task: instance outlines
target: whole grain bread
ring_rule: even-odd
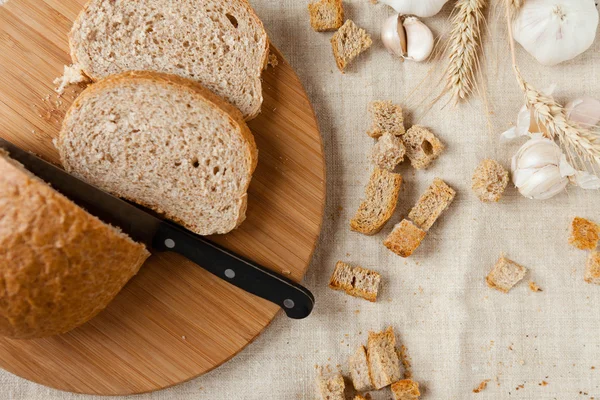
[[[87,88],[73,104],[66,115],[56,144],[63,164],[67,171],[104,190],[152,209],[179,223],[200,235],[226,233],[237,227],[245,218],[248,187],[257,162],[257,150],[253,137],[238,110],[198,84],[176,76],[146,72],[129,72],[105,79]]]
[[[366,350],[364,346],[360,345],[355,352],[355,353],[350,356],[349,361],[349,366],[352,382],[355,389],[360,392],[368,391],[374,389],[373,383],[370,376]]]
[[[317,394],[319,400],[345,400],[344,390],[345,392],[345,384],[343,376],[338,371],[333,371],[328,367],[318,367],[316,380]]]
[[[509,176],[507,170],[495,160],[485,159],[479,165],[476,169],[472,178],[472,189],[478,198],[483,202],[498,202],[503,194],[507,186],[509,180]]]
[[[526,268],[503,256],[502,255],[486,278],[486,282],[488,286],[507,294],[514,286],[524,278],[527,272]]]
[[[143,245],[136,243],[124,234],[83,210],[10,158],[4,150],[0,151],[0,335],[18,339],[38,338],[63,333],[78,327],[103,310],[129,280],[133,277],[150,254]]]
[[[335,60],[339,70],[344,74],[346,68],[354,59],[371,47],[372,43],[372,40],[370,36],[364,29],[360,28],[351,20],[347,20],[333,36],[330,40]]]
[[[419,388],[419,383],[410,379],[405,379],[396,382],[391,385],[391,389],[393,396],[393,400],[418,400],[421,394]]]
[[[398,174],[382,169],[376,167],[373,171],[365,191],[366,198],[362,201],[360,206],[350,223],[350,227],[354,231],[369,235],[373,235],[380,231],[392,216],[397,204],[400,189],[402,181],[402,176]]]
[[[339,260],[336,264],[334,272],[331,277],[329,283],[329,287],[335,290],[345,291],[349,295],[362,298],[372,302],[376,302],[379,286],[381,281],[381,277],[379,273],[357,266],[353,267]]]
[[[408,220],[404,219],[394,227],[392,231],[384,241],[383,244],[391,251],[404,258],[411,256],[415,250],[419,247],[422,241],[426,237],[426,232],[418,227]]]
[[[370,103],[368,107],[368,111],[371,117],[372,123],[372,128],[366,133],[373,138],[378,138],[387,132],[396,136],[400,136],[405,134],[403,111],[400,105],[395,104],[391,101],[375,101]]]
[[[262,102],[261,74],[266,65],[269,52],[269,41],[262,23],[246,0],[204,0],[200,3],[194,0],[165,1],[151,0],[90,0],[74,22],[69,38],[72,60],[94,81],[126,71],[141,70],[174,74],[197,81],[239,108],[246,119],[251,119],[259,113]]]
[[[424,194],[420,198],[415,206],[410,210],[409,217],[417,226],[427,232],[440,216],[449,206],[455,198],[456,192],[441,179],[435,178],[433,182]]]
[[[318,32],[333,31],[341,27],[344,22],[344,10],[342,0],[320,0],[320,1],[309,3],[308,7],[310,18],[310,22],[313,29]]]
[[[596,249],[600,238],[600,226],[592,221],[579,217],[575,217],[571,225],[571,235],[568,242],[575,247],[582,250],[592,250]]]
[[[388,327],[384,332],[369,332],[367,348],[367,355],[369,366],[369,373],[375,389],[380,389],[389,385],[399,380],[401,375],[400,363],[396,349],[396,341],[394,331],[392,327]]]
[[[433,161],[439,157],[443,151],[445,147],[441,141],[429,130],[423,126],[413,125],[402,137],[402,138],[406,147],[406,153],[411,162],[412,166],[416,169],[425,169],[430,166]]]
[[[590,252],[586,265],[586,269],[584,279],[588,283],[593,284],[600,285],[600,252],[595,250]]]
[[[403,161],[406,150],[404,145],[401,139],[393,134],[388,132],[386,132],[378,139],[376,144],[374,145],[370,157],[371,155],[371,162],[379,168],[388,170],[389,171],[393,171],[397,165]]]

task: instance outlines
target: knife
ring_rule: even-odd
[[[300,319],[307,317],[312,311],[314,304],[314,297],[309,290],[287,278],[230,251],[176,224],[157,217],[139,207],[105,192],[69,174],[63,170],[21,149],[0,137],[0,148],[7,150],[12,158],[24,165],[26,169],[49,184],[81,207],[105,222],[118,226],[135,241],[144,243],[158,251],[172,251],[184,256],[209,272],[247,292],[272,302],[281,307],[289,318]]]

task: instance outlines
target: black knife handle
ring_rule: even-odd
[[[272,302],[281,307],[290,318],[299,319],[307,317],[312,311],[314,304],[314,297],[309,290],[285,277],[231,252],[201,237],[167,222],[163,222],[154,238],[153,248],[160,251],[173,251],[182,255],[218,277],[240,288],[245,291]]]

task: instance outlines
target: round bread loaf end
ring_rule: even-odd
[[[65,117],[57,144],[62,163],[66,170],[93,185],[113,194],[150,208],[200,235],[223,234],[237,228],[245,218],[248,188],[257,163],[258,153],[254,139],[239,110],[196,82],[176,76],[149,72],[126,72],[103,80],[87,88],[75,101]]]
[[[0,151],[0,335],[18,339],[38,338],[67,332],[85,323],[106,307],[150,255],[144,246],[133,241],[124,234],[83,210],[11,159],[4,151]]]

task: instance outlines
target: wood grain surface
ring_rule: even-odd
[[[39,340],[23,341],[0,339],[0,366],[13,373],[41,384],[68,391],[93,394],[120,395],[158,390],[196,377],[218,366],[239,352],[265,328],[280,310],[275,305],[248,294],[224,282],[183,258],[169,253],[153,255],[106,310],[87,324],[67,334]],[[280,64],[265,71],[263,85],[264,103],[261,115],[249,123],[259,147],[259,163],[249,191],[248,218],[241,228],[227,235],[211,238],[219,243],[297,281],[302,279],[309,264],[320,230],[325,199],[325,171],[321,139],[312,108],[296,75],[276,49],[272,49]],[[70,88],[61,98],[55,95],[53,80],[62,74],[63,65],[70,63],[67,38],[72,22],[83,6],[84,0],[9,0],[0,10],[0,136],[55,163],[59,160],[51,140],[57,136],[65,112],[82,87]]]

